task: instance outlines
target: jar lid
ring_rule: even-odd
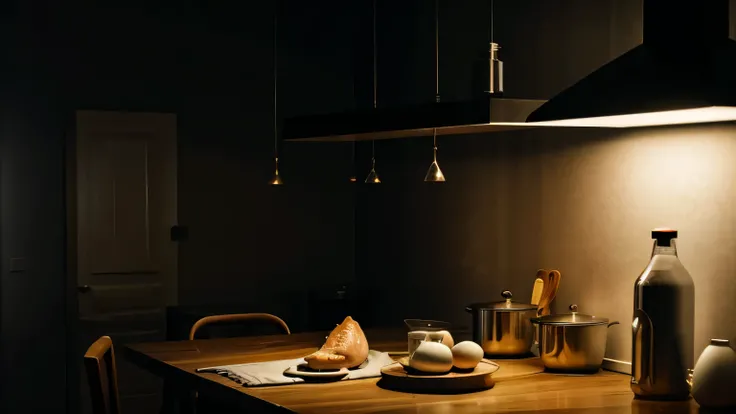
[[[466,311],[483,310],[506,311],[516,311],[537,310],[537,305],[519,303],[511,301],[512,295],[511,291],[505,290],[501,295],[504,299],[503,301],[493,302],[477,303],[466,306]]]
[[[569,325],[583,326],[590,325],[605,325],[609,324],[609,319],[583,314],[577,312],[578,308],[577,304],[573,304],[569,306],[571,314],[563,314],[549,315],[532,319],[532,322],[544,325],[560,325],[564,326]]]
[[[445,330],[449,330],[452,324],[442,321],[429,320],[417,319],[405,319],[404,321],[410,331],[420,331],[429,332]]]

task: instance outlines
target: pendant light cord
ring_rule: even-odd
[[[489,43],[494,43],[494,0],[490,0],[490,13],[489,24],[490,22],[489,29]]]
[[[373,0],[373,19],[372,23],[373,27],[372,33],[373,53],[373,108],[376,109],[377,107],[377,47],[376,24],[376,4],[377,0]]]
[[[372,33],[373,57],[373,109],[375,110],[377,107],[377,46],[376,23],[377,17],[376,6],[377,0],[373,0]],[[372,140],[372,168],[375,168],[375,142],[376,141]]]
[[[375,169],[375,141],[372,141],[372,169]]]
[[[435,98],[437,103],[441,102],[440,101],[439,86],[439,0],[435,0]],[[433,128],[433,143],[434,159],[436,163],[436,160],[437,145],[436,140],[436,128]]]
[[[440,102],[439,87],[439,0],[435,0],[435,86],[436,102]]]
[[[277,27],[278,5],[278,1],[275,6],[273,21],[273,93],[273,119],[274,141],[274,156],[278,164],[278,142],[277,119],[277,62],[278,64],[277,55]]]

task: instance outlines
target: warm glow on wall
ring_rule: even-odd
[[[736,121],[736,107],[724,106],[705,107],[677,110],[619,115],[599,117],[580,118],[538,122],[529,122],[528,125],[543,126],[578,127],[591,127],[622,128],[689,124]]]

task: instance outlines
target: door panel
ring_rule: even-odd
[[[77,196],[77,267],[79,326],[83,349],[101,335],[111,335],[115,347],[122,348],[125,344],[146,341],[165,340],[165,306],[176,304],[176,243],[169,241],[169,228],[176,224],[176,116],[171,114],[136,113],[97,111],[78,111],[76,132]],[[162,381],[124,361],[120,349],[117,356],[120,397],[136,407],[136,413],[157,412]],[[87,387],[85,378],[82,389]]]
[[[83,318],[89,315],[95,316],[99,316],[99,313],[115,313],[123,311],[138,309],[151,310],[160,310],[163,294],[165,288],[162,283],[138,283],[132,281],[128,284],[113,284],[105,285],[97,284],[87,293],[80,298],[80,309]],[[98,277],[101,275],[94,275]]]

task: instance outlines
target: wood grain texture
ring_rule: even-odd
[[[376,386],[378,378],[322,384],[299,384],[282,386],[245,388],[226,378],[211,374],[196,374],[195,369],[210,366],[291,358],[303,356],[315,351],[323,342],[327,332],[291,335],[139,344],[126,347],[126,356],[143,367],[163,376],[176,380],[182,386],[205,392],[239,406],[264,412],[343,413],[391,412],[396,413],[437,413],[456,412],[473,413],[532,412],[637,413],[642,414],[659,412],[678,413],[695,413],[698,409],[694,402],[674,403],[658,403],[635,401],[629,387],[629,376],[604,371],[594,375],[584,376],[541,374],[505,381],[498,380],[492,389],[469,394],[446,395],[413,394],[387,390]],[[406,347],[406,335],[404,331],[365,331],[372,349],[384,351],[403,351]],[[502,369],[523,362],[508,360],[497,360]]]

